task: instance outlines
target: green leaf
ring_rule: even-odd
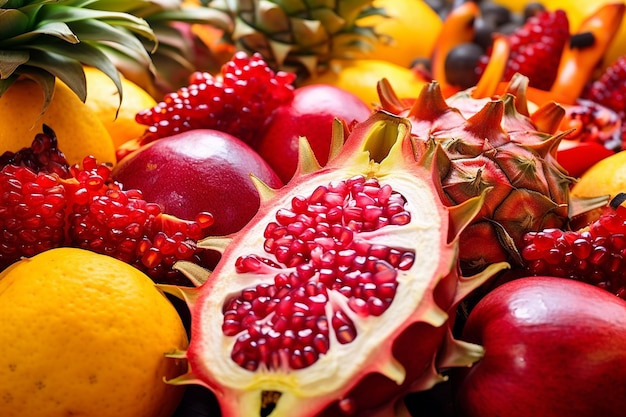
[[[31,31],[33,33],[38,33],[53,36],[65,41],[69,43],[77,43],[80,41],[67,24],[59,21],[60,22],[55,22],[45,23],[38,26],[38,27]]]
[[[103,20],[114,26],[122,25],[137,34],[151,40],[156,41],[154,34],[148,23],[144,20],[128,13],[114,12],[103,10],[96,10],[58,5],[42,8],[40,12],[40,18],[43,23],[62,21],[68,23],[88,19]]]
[[[40,68],[26,66],[20,67],[20,75],[25,76],[37,82],[42,89],[43,97],[44,99],[41,112],[43,114],[48,107],[52,99],[54,92],[56,80],[56,77],[49,72]]]
[[[148,63],[138,61],[136,56],[131,56],[127,54],[127,50],[122,50],[119,48],[113,48],[112,45],[101,44],[99,47],[115,64],[115,65],[124,76],[130,79],[151,94],[156,93],[154,81],[156,77],[156,69],[151,59]]]
[[[51,36],[62,40],[71,44],[75,44],[80,41],[68,26],[68,25],[62,22],[49,22],[12,38],[6,40],[3,44],[6,46],[27,45],[41,35]]]
[[[72,23],[71,28],[77,35],[81,41],[95,41],[116,43],[124,45],[134,50],[136,54],[148,57],[148,54],[143,44],[125,28],[112,26],[105,22],[97,20],[85,20]]]
[[[33,50],[31,54],[29,65],[39,68],[48,72],[61,80],[84,102],[86,99],[86,81],[82,64],[77,60],[64,55],[49,51],[41,50]]]
[[[132,22],[124,20],[119,20],[107,19],[106,22],[114,27],[125,28],[131,32],[138,34],[151,42],[153,46],[149,49],[153,52],[156,48],[158,43],[158,39],[151,28],[146,21],[144,21],[145,25],[146,31],[143,31],[144,28],[138,27]]]
[[[55,58],[54,54],[65,57],[70,60],[74,60],[81,64],[96,67],[112,79],[119,93],[120,103],[122,98],[122,86],[119,72],[112,61],[104,52],[100,50],[100,45],[95,42],[84,41],[69,48],[65,45],[55,44],[30,45],[30,48],[46,53],[53,59]],[[75,85],[80,88],[81,80],[67,80],[69,74],[64,74],[65,68],[55,66],[50,68],[50,72],[57,76],[70,86]],[[80,90],[76,93],[84,101],[87,94],[81,95]],[[82,78],[84,78],[84,74],[81,67]],[[72,77],[76,77],[75,73]],[[44,62],[41,66],[45,65]]]
[[[0,50],[0,79],[4,80],[11,76],[16,70],[19,66],[24,64],[28,62],[30,55],[28,51],[20,50]]]
[[[22,11],[15,9],[0,9],[0,45],[4,44],[5,40],[9,39],[21,33],[28,31],[29,23],[29,18]]]
[[[133,49],[127,47],[126,45],[109,43],[110,44],[93,44],[97,47],[114,62],[119,60],[122,61],[127,61],[129,57],[137,64],[133,65],[135,72],[142,72],[152,77],[156,72],[153,61],[149,55],[142,56],[138,56]]]
[[[93,9],[108,10],[112,11],[128,13],[141,18],[167,7],[180,7],[180,1],[178,0],[170,1],[171,4],[165,5],[152,0],[81,0],[82,7]]]
[[[188,23],[194,23],[210,25],[222,30],[228,31],[232,31],[233,25],[233,21],[229,15],[222,11],[210,8],[202,7],[194,7],[192,8],[184,8],[177,10],[163,10],[144,17],[152,27],[154,22],[165,22],[178,21]]]

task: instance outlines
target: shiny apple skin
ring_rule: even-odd
[[[240,230],[254,215],[260,207],[260,197],[250,177],[251,172],[274,189],[283,185],[281,180],[266,162],[249,146],[234,136],[216,130],[200,129],[186,132],[157,140],[146,145],[125,157],[114,166],[112,173],[113,178],[122,183],[126,189],[135,188],[142,191],[146,200],[160,204],[165,212],[183,219],[193,219],[199,212],[207,211],[214,215],[214,224],[206,231],[211,235],[226,235]]]
[[[481,344],[485,349],[484,357],[461,375],[455,375],[456,409],[460,417],[622,417],[626,415],[626,302],[602,289],[584,283],[563,278],[541,277],[527,277],[508,282],[490,292],[472,310],[463,330],[463,340]]]

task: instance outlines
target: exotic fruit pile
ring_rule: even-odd
[[[136,417],[500,417],[623,416],[626,405],[624,370],[626,317],[626,229],[626,0],[463,1],[413,0],[182,0],[162,1],[0,0],[0,296],[11,297],[15,288],[5,277],[19,277],[23,299],[30,297],[34,270],[20,267],[61,253],[71,266],[90,254],[138,275],[180,321],[189,342],[158,349],[152,365],[126,370],[137,377],[148,375],[159,386],[143,397],[168,403],[151,413],[101,395],[110,385],[60,378],[5,384],[0,391],[0,416],[22,416],[26,400],[52,409],[74,397],[91,406],[86,396],[72,395],[75,383],[100,389],[103,410],[127,410]],[[0,381],[15,381],[13,363],[23,363],[23,349],[10,349],[28,328],[41,346],[59,346],[59,334],[71,333],[77,347],[89,344],[88,319],[52,324],[43,332],[17,323],[51,316],[45,302],[1,305],[0,320],[16,332],[14,337],[0,333]],[[111,279],[112,270],[85,265],[82,270],[67,268],[57,278],[71,278],[76,293],[94,295],[91,278]],[[68,369],[91,379],[94,363],[71,355]],[[138,322],[152,322],[154,335],[168,330],[159,314],[137,313]],[[113,347],[123,343],[121,320],[105,319]],[[58,304],[82,318],[91,302],[76,310],[76,296]],[[104,280],[97,305],[116,305]],[[148,360],[149,340],[126,348]],[[185,394],[180,403],[158,395],[161,389]],[[43,376],[50,354],[31,363]],[[36,417],[62,417],[76,410],[65,409]],[[154,375],[164,364],[178,368],[173,373]],[[52,391],[64,398],[50,401]]]
[[[298,175],[282,189],[262,192],[266,196],[256,217],[228,244],[216,269],[210,274],[184,263],[178,267],[201,285],[194,289],[171,289],[187,298],[194,323],[194,336],[185,355],[191,365],[190,371],[172,383],[201,383],[215,392],[225,416],[256,416],[265,408],[273,409],[272,416],[289,416],[298,408],[300,416],[314,416],[324,411],[351,414],[370,409],[390,410],[402,393],[426,389],[443,379],[438,370],[457,365],[467,365],[480,356],[480,348],[453,340],[450,332],[455,306],[471,288],[479,285],[504,264],[493,265],[486,273],[465,279],[459,276],[457,261],[458,235],[483,205],[482,195],[454,207],[446,207],[440,200],[433,177],[432,158],[415,159],[408,120],[378,111],[351,131],[342,150],[323,168],[312,170],[311,154],[304,152]],[[224,239],[200,241],[200,247],[223,248]]]

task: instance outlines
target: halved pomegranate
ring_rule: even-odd
[[[408,392],[428,389],[443,379],[441,368],[470,364],[482,355],[481,347],[453,340],[450,329],[456,304],[470,291],[507,264],[496,264],[472,278],[459,277],[458,235],[479,211],[484,199],[481,195],[453,208],[443,205],[430,167],[435,149],[428,149],[417,162],[410,140],[410,124],[406,119],[378,111],[351,131],[343,147],[324,168],[319,167],[304,139],[301,145],[301,162],[294,179],[279,191],[259,185],[262,202],[258,215],[233,239],[215,238],[200,242],[201,247],[223,250],[223,256],[211,275],[191,263],[181,263],[176,266],[200,285],[196,288],[163,288],[187,299],[193,319],[189,349],[179,355],[188,359],[190,371],[171,382],[204,385],[216,393],[224,416],[293,416],[295,411],[301,416],[371,413],[389,413],[396,399]],[[339,122],[333,140],[343,142],[343,128]]]

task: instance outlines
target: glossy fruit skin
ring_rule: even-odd
[[[183,219],[193,219],[197,212],[207,211],[214,215],[215,222],[206,232],[213,235],[226,235],[237,231],[247,223],[257,210],[261,201],[250,177],[251,172],[272,188],[282,187],[282,182],[275,173],[254,150],[240,140],[224,132],[206,129],[198,129],[165,138],[149,143],[121,160],[112,173],[113,178],[123,183],[125,187],[140,189],[148,200],[162,205],[164,212]]]
[[[482,344],[485,349],[485,356],[458,379],[456,403],[460,417],[528,416],[541,417],[569,416],[574,417],[607,416],[623,416],[626,405],[626,386],[623,382],[626,363],[626,303],[608,292],[585,283],[563,278],[545,277],[526,277],[507,282],[486,295],[473,309],[464,327],[462,340]]]
[[[359,24],[364,26],[373,25],[376,33],[381,35],[372,50],[364,53],[364,58],[384,60],[404,67],[409,68],[415,59],[430,57],[437,37],[441,29],[442,23],[441,18],[431,6],[425,0],[375,0],[373,6],[383,8],[386,15],[374,15],[360,20]],[[420,24],[416,25],[417,20]]]
[[[0,348],[0,415],[7,417],[31,416],[54,417],[73,415],[108,417],[171,417],[184,394],[184,390],[163,383],[188,367],[185,361],[166,357],[166,353],[187,348],[187,336],[180,318],[175,309],[146,275],[129,265],[112,257],[81,249],[64,247],[52,249],[19,261],[0,273],[0,328],[3,342]]]
[[[559,146],[557,152],[557,159],[560,165],[573,177],[579,177],[583,174],[596,163],[616,153],[597,142],[583,142],[563,140]]]
[[[80,164],[85,156],[93,154],[99,162],[115,164],[116,160],[114,143],[110,135],[96,114],[73,93],[69,87],[61,82],[56,83],[54,97],[47,108],[42,114],[43,96],[41,87],[34,81],[27,78],[21,78],[13,84],[2,96],[0,100],[0,152],[9,151],[16,152],[25,147],[30,146],[36,134],[40,131],[44,123],[54,130],[59,140],[59,146],[63,151],[69,164]]]
[[[299,136],[306,136],[320,164],[326,164],[330,147],[331,131],[334,118],[339,118],[350,124],[354,121],[362,121],[369,117],[371,110],[362,100],[353,94],[338,87],[322,84],[315,84],[302,87],[295,90],[293,99],[290,103],[277,108],[268,127],[264,133],[256,149],[286,184],[293,175],[297,166]]]

